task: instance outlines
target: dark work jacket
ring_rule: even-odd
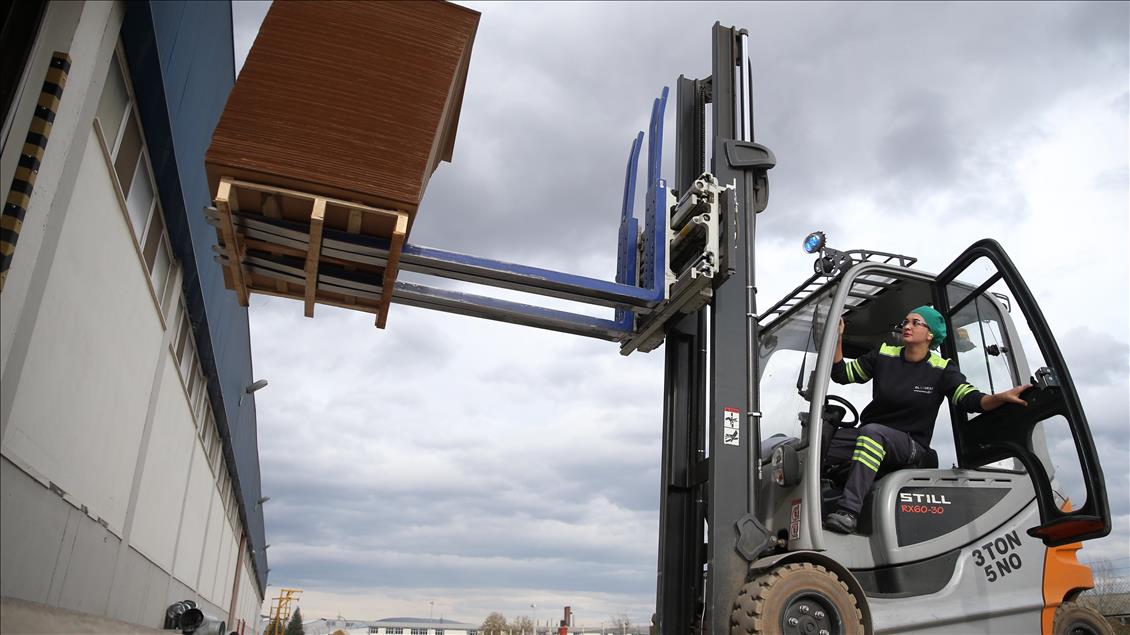
[[[832,366],[831,378],[839,384],[864,383],[873,379],[873,400],[860,414],[861,423],[876,423],[907,432],[922,446],[928,448],[939,409],[945,396],[965,412],[982,412],[981,399],[984,394],[968,383],[965,377],[952,362],[933,351],[921,362],[910,362],[904,358],[903,347],[884,344],[855,360],[837,362]]]

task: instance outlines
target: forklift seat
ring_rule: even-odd
[[[852,466],[852,461],[847,461],[831,469],[822,469],[821,491],[822,515],[826,515],[836,508]],[[894,469],[880,470],[870,490],[876,492],[886,476],[905,470],[938,470],[939,460],[937,452],[932,448],[927,448],[924,456],[917,465],[909,465]],[[872,497],[868,496],[865,502],[865,507],[869,509]]]
[[[935,449],[927,447],[925,455],[917,467],[923,469],[937,469],[939,466],[939,458]]]

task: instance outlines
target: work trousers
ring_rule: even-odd
[[[840,428],[835,431],[830,442],[826,459],[828,466],[833,467],[850,461],[851,468],[838,505],[842,509],[858,515],[868,492],[881,470],[883,474],[902,467],[917,466],[924,458],[927,452],[907,433],[881,424],[866,424],[856,428]]]

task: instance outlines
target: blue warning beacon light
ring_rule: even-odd
[[[804,252],[811,254],[815,254],[820,252],[824,249],[826,238],[824,233],[819,231],[808,234],[803,243]]]

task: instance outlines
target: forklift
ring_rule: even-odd
[[[405,281],[393,281],[392,302],[613,341],[624,355],[663,348],[665,364],[657,602],[652,631],[664,634],[778,633],[816,635],[872,633],[1110,633],[1102,617],[1072,600],[1093,584],[1091,570],[1074,559],[1082,541],[1109,535],[1111,522],[1102,470],[1071,375],[1035,299],[1006,253],[994,240],[979,240],[937,275],[913,269],[914,257],[874,251],[833,249],[818,231],[802,242],[815,259],[811,276],[766,311],[757,311],[754,257],[756,216],[768,206],[768,174],[777,162],[772,150],[754,141],[749,32],[715,24],[712,31],[712,74],[700,80],[679,76],[675,93],[675,176],[670,184],[660,174],[667,89],[653,102],[648,140],[643,227],[633,211],[644,132],[631,143],[624,184],[616,281],[612,282],[322,229],[321,252],[332,256],[315,269],[314,289],[355,301],[383,297],[381,272],[397,260],[405,271],[612,308],[612,320]],[[880,475],[865,503],[855,535],[825,532],[821,518],[834,507],[842,482],[824,467],[824,454],[835,429],[856,424],[870,387],[829,385],[839,319],[845,320],[844,354],[851,359],[884,344],[909,307],[930,304],[944,316],[950,333],[940,351],[980,387],[1000,390],[1028,383],[1026,406],[1010,405],[972,417],[950,407],[955,463],[948,468],[933,463]],[[310,271],[298,254],[311,247],[309,225],[218,206],[204,212],[236,245],[218,245],[218,262],[261,280],[302,288]],[[1085,496],[1070,501],[1061,494],[1055,467],[1065,459],[1077,459]],[[1051,456],[1045,437],[1050,429],[1071,439],[1075,457]]]
[[[667,323],[661,514],[657,606],[653,630],[660,633],[790,633],[819,635],[865,633],[1110,633],[1101,615],[1071,601],[1093,583],[1089,569],[1074,559],[1081,541],[1106,536],[1112,527],[1102,470],[1070,373],[1036,301],[1005,251],[992,239],[976,242],[938,275],[915,270],[912,257],[865,250],[835,251],[817,231],[802,242],[815,257],[813,275],[765,312],[757,313],[753,257],[755,219],[767,204],[767,173],[774,165],[772,152],[754,142],[747,32],[714,25],[712,75],[704,80],[678,78],[675,191],[685,191],[704,181],[726,185],[721,255],[727,256],[715,277],[708,306]],[[1022,395],[1028,406],[1009,405],[971,418],[950,405],[956,465],[941,469],[936,454],[921,468],[881,473],[865,502],[858,533],[845,536],[822,529],[822,517],[834,508],[838,485],[823,468],[829,440],[837,427],[854,426],[870,397],[870,386],[829,386],[840,317],[844,319],[843,354],[850,359],[885,344],[909,307],[931,304],[945,317],[950,334],[940,351],[977,382],[997,390],[1033,383]],[[1083,502],[1063,499],[1046,442],[1045,427],[1054,424],[1072,438],[1086,494]],[[1017,324],[1026,324],[1044,365],[1030,366]],[[706,146],[704,112],[712,105],[712,144]]]

